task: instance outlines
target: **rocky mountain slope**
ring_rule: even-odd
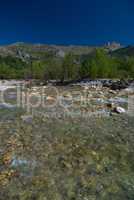
[[[18,57],[25,60],[26,59],[43,59],[46,57],[52,56],[59,57],[63,57],[68,53],[72,53],[76,55],[90,54],[90,53],[94,51],[96,47],[84,46],[72,46],[74,45],[66,46],[52,45],[34,44],[18,43],[13,44],[4,46],[0,46],[0,55],[3,56],[9,56]]]
[[[134,46],[129,46],[121,48],[120,48],[112,52],[112,55],[114,56],[125,57],[129,57],[127,56],[131,57],[129,56],[134,56]]]
[[[69,46],[61,45],[57,45],[37,44],[31,44],[20,42],[18,43],[16,43],[8,45],[0,46],[0,56],[4,57],[8,56],[20,58],[24,61],[31,60],[42,60],[46,58],[53,57],[63,58],[66,54],[71,53],[75,55],[81,56],[86,55],[92,54],[95,50],[97,48],[103,48],[113,56],[126,57],[130,56],[134,56],[134,46],[122,46],[118,43],[110,43],[106,44],[103,46],[89,46],[67,45]]]

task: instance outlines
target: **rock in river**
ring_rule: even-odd
[[[114,112],[121,114],[126,112],[126,110],[124,108],[120,107],[115,107],[114,110]]]

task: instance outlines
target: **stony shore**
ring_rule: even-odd
[[[6,198],[1,200],[12,199],[19,199],[54,200],[70,200],[74,199],[81,200],[107,200],[134,199],[134,161],[133,157],[134,153],[134,116],[128,112],[128,99],[134,95],[133,87],[128,87],[124,89],[113,90],[107,86],[100,87],[93,85],[81,85],[55,86],[62,98],[62,105],[58,102],[54,107],[49,106],[55,102],[55,93],[50,86],[45,95],[45,107],[40,106],[32,109],[33,113],[27,113],[26,107],[0,108],[0,188],[0,195]],[[31,97],[34,104],[35,98],[42,96],[42,86],[34,86],[25,89],[21,92],[25,96],[27,92]],[[15,92],[12,87],[12,91],[9,90],[7,96],[9,103],[13,103],[16,98]],[[125,113],[119,113],[114,109],[119,107],[125,109]],[[63,115],[63,112],[68,113],[67,115]],[[87,113],[92,114],[87,117]],[[58,99],[61,103],[61,98]]]

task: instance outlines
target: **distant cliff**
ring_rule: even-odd
[[[75,46],[71,45],[67,46],[59,45],[51,45],[35,44],[17,43],[9,45],[1,46],[0,47],[0,55],[3,56],[11,56],[20,58],[24,60],[33,59],[45,59],[45,58],[50,56],[57,57],[64,57],[66,54],[71,53],[75,55],[83,55],[89,54],[94,51],[96,47],[86,46]]]

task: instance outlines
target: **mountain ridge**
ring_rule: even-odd
[[[53,44],[49,45],[49,44],[31,43],[17,42],[16,43],[5,45],[0,45],[0,56],[4,57],[8,56],[15,57],[22,59],[23,61],[32,60],[43,60],[49,57],[54,57],[63,58],[67,53],[73,54],[77,56],[88,55],[92,53],[98,48],[102,48],[104,49],[113,56],[120,56],[124,57],[129,56],[134,56],[134,46],[132,45],[127,46],[123,46],[118,43],[114,42],[105,44],[101,46],[80,45],[71,45],[73,44],[67,45],[57,45]]]

